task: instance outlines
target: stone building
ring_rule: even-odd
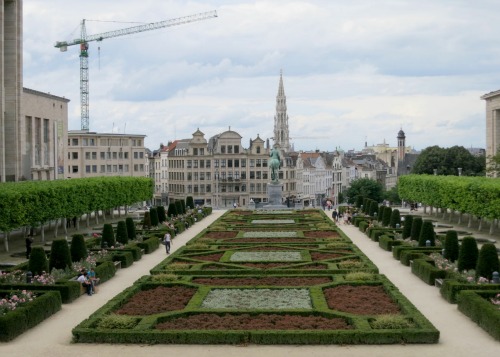
[[[486,101],[486,156],[487,158],[495,155],[499,153],[500,147],[500,89],[486,94],[480,97]],[[498,177],[498,172],[496,172],[494,177]]]

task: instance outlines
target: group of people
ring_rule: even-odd
[[[94,268],[90,268],[90,270],[82,269],[79,274],[77,280],[86,290],[87,295],[92,296],[96,291],[96,290],[95,286],[98,285],[100,279],[96,277],[96,274]]]
[[[338,212],[337,209],[334,208],[332,213],[332,217],[334,221],[334,222],[339,223],[348,224],[346,225],[351,224],[352,220],[352,216],[353,216],[352,212],[348,209],[348,210],[342,213]]]

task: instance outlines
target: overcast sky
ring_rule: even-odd
[[[370,145],[386,142],[395,147],[397,133],[402,128],[406,135],[406,144],[420,150],[432,145],[476,147],[485,147],[485,103],[479,96],[500,89],[500,0],[363,0],[273,1],[65,0],[24,0],[24,87],[69,98],[69,130],[80,130],[79,47],[72,46],[64,53],[54,47],[55,41],[70,41],[80,37],[80,20],[86,19],[87,35],[216,10],[218,18],[89,43],[90,130],[98,132],[121,132],[147,135],[146,146],[152,150],[175,139],[191,138],[198,127],[208,138],[231,128],[243,136],[242,143],[244,147],[258,135],[265,140],[272,137],[279,77],[282,69],[288,108],[290,134],[296,150],[361,149],[366,141]]]

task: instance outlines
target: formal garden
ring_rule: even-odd
[[[439,331],[422,315],[354,244],[334,224],[321,210],[250,211],[246,210],[231,210],[151,270],[149,275],[138,280],[73,329],[74,342],[165,344],[365,344],[438,343]]]

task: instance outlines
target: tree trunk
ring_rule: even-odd
[[[483,222],[483,219],[482,218],[478,218],[479,222],[478,231],[481,231]]]
[[[489,234],[492,235],[493,235],[494,231],[495,224],[495,220],[492,220],[490,226]]]
[[[472,216],[470,213],[468,216],[468,223],[467,227],[470,228],[472,227]]]
[[[64,234],[66,237],[68,233],[67,226],[67,219],[65,216],[63,219]]]
[[[54,238],[57,238],[58,234],[58,227],[59,227],[58,223],[58,219],[55,220],[54,234]]]
[[[99,212],[98,210],[96,211],[95,212],[95,221],[96,225],[99,224],[98,216]]]
[[[427,207],[425,204],[423,207],[423,213],[426,214],[427,212]]]
[[[86,227],[89,228],[90,226],[90,219],[91,213],[87,213],[86,218]]]
[[[40,228],[41,240],[42,243],[45,243],[45,239],[44,224],[42,223]]]
[[[4,247],[6,252],[9,252],[9,232],[4,231],[3,233],[4,237]]]

